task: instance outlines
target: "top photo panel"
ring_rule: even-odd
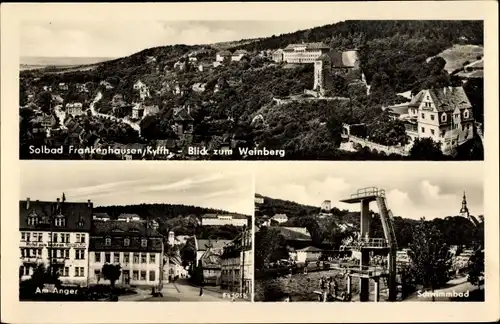
[[[484,102],[483,79],[483,21],[453,20],[240,21],[67,21],[24,21],[20,27],[19,116],[19,159],[88,160],[436,160],[450,161],[483,160]]]

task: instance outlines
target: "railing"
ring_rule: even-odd
[[[369,276],[371,277],[384,275],[388,273],[388,269],[384,267],[378,266],[354,266],[350,263],[330,263],[330,269],[336,269],[344,271],[344,275],[356,274]]]
[[[379,189],[375,187],[366,187],[368,188],[363,188],[358,190],[356,193],[351,195],[350,197],[353,198],[359,198],[369,196],[385,197],[385,190],[383,189]]]
[[[388,247],[388,243],[386,239],[382,238],[362,238],[359,240],[351,242],[353,243],[347,244],[348,247],[355,248],[383,248]]]

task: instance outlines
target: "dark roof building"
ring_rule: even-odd
[[[434,104],[438,112],[447,112],[452,111],[456,108],[461,109],[468,109],[472,107],[470,102],[463,88],[461,87],[443,87],[445,88],[431,89],[421,90],[412,100],[409,107],[419,107],[423,99],[427,92],[428,92],[431,97]]]
[[[78,202],[68,202],[62,201],[58,198],[55,202],[43,201],[32,201],[28,198],[19,202],[19,229],[22,231],[32,230],[37,231],[48,231],[52,230],[60,232],[91,232],[92,214],[93,205],[90,200],[86,203]]]
[[[163,252],[163,236],[145,222],[139,222],[107,221],[93,220],[89,250],[92,251],[112,251]]]

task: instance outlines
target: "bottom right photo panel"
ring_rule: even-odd
[[[485,280],[484,237],[485,218],[483,201],[484,171],[482,162],[440,163],[368,163],[316,162],[312,168],[310,163],[279,163],[258,167],[255,180],[255,193],[254,302],[383,302],[484,301]]]

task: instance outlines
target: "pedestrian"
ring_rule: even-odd
[[[203,294],[203,287],[200,287],[200,292],[199,296],[203,296],[204,292]]]

